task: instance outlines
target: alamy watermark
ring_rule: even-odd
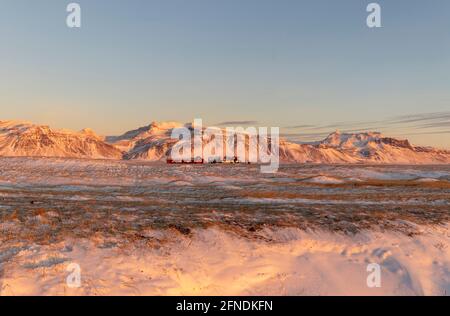
[[[368,264],[366,270],[369,274],[367,277],[366,281],[367,287],[372,288],[380,288],[381,286],[381,268],[379,264],[375,263],[370,263],[372,264]]]
[[[67,266],[66,271],[70,273],[67,277],[66,280],[66,285],[70,288],[80,288],[81,286],[81,268],[79,264],[75,263],[72,263]]]
[[[370,3],[367,7],[366,11],[370,13],[367,17],[366,22],[368,27],[371,28],[378,28],[382,27],[381,22],[381,6],[377,3]]]
[[[381,8],[380,4],[375,2],[367,4],[366,10],[370,14],[367,16],[366,23],[369,28],[378,28],[382,27],[381,22]],[[66,10],[69,13],[66,19],[66,23],[67,27],[72,28],[81,28],[81,7],[78,3],[74,2],[67,5]]]
[[[69,13],[66,19],[66,23],[67,27],[72,28],[80,28],[81,26],[81,6],[77,3],[71,3],[67,5],[66,11]]]
[[[256,163],[261,164],[261,173],[274,173],[278,171],[279,165],[279,127],[274,127],[270,128],[270,136],[268,127],[228,127],[224,129],[213,127],[203,128],[201,119],[195,119],[192,125],[176,128],[172,130],[172,139],[178,140],[172,147],[168,161],[172,163]]]

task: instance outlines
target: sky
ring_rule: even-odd
[[[410,139],[414,144],[450,148],[450,1],[446,0],[380,0],[382,28],[368,28],[366,6],[373,1],[357,0],[161,0],[77,0],[81,7],[81,29],[68,28],[66,24],[66,7],[72,0],[0,0],[0,120],[26,120],[59,128],[79,130],[88,126],[103,135],[116,135],[158,120],[188,122],[201,117],[206,125],[248,125],[280,127],[284,137],[297,141],[318,140],[337,129],[345,132],[374,130],[390,136]]]

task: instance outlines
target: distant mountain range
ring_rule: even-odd
[[[60,157],[73,158],[106,159],[144,160],[151,161],[165,161],[173,144],[178,141],[171,138],[172,129],[183,126],[183,124],[174,122],[152,123],[147,126],[136,129],[119,136],[102,137],[97,135],[90,129],[85,129],[79,132],[52,129],[47,126],[37,125],[28,122],[12,121],[0,121],[0,156]],[[299,144],[280,139],[280,161],[288,163],[349,163],[422,164],[450,164],[450,151],[436,149],[429,147],[417,147],[410,144],[408,140],[400,140],[384,136],[377,132],[354,133],[353,134],[334,132],[325,139],[311,144]]]

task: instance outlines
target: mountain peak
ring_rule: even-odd
[[[383,136],[381,133],[377,132],[348,133],[342,133],[339,131],[335,131],[322,141],[321,144],[326,146],[343,148],[356,147],[361,147],[367,145],[367,143],[381,139]]]
[[[28,121],[22,120],[9,120],[1,121],[0,119],[0,127],[3,128],[9,128],[20,127],[29,126],[33,126],[34,124]]]
[[[85,128],[81,130],[80,133],[84,135],[92,137],[97,139],[101,139],[101,137],[97,135],[93,129],[89,128]]]
[[[154,121],[149,125],[150,129],[157,129],[164,130],[181,127],[183,126],[183,124],[178,122],[172,121],[166,121],[160,122]]]

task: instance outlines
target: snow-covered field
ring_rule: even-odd
[[[345,295],[350,294],[373,295],[447,295],[450,291],[450,166],[282,165],[276,175],[261,174],[256,165],[168,165],[160,163],[42,158],[0,158],[0,295],[105,295],[114,294],[137,295],[267,295]],[[381,266],[381,287],[367,287],[367,266],[373,262]],[[66,269],[73,262],[81,267],[81,288],[70,288],[65,280],[70,273]]]

